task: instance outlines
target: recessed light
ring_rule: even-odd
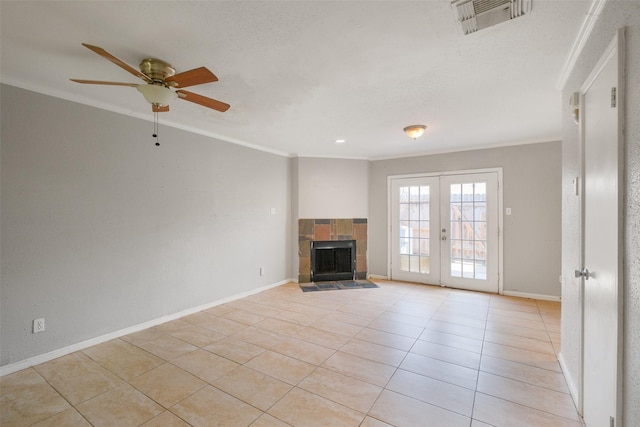
[[[336,138],[335,143],[341,144],[346,142],[346,140],[344,139],[337,139]]]

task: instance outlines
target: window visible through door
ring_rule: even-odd
[[[487,280],[487,186],[485,182],[449,184],[450,201],[450,221],[449,225],[450,233],[450,271],[452,277],[461,277],[482,280]]]
[[[426,185],[411,185],[399,187],[399,233],[400,269],[407,271],[428,274],[430,270],[430,244],[431,232],[429,215],[430,197],[430,187]]]

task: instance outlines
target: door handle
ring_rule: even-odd
[[[441,240],[444,241],[448,240],[447,239],[447,237],[446,236],[442,236]]]
[[[576,278],[584,277],[586,281],[587,279],[588,281],[590,274],[587,268],[583,268],[582,270],[575,270],[574,273]]]

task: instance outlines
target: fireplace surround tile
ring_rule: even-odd
[[[300,271],[310,271],[310,257],[300,257]]]
[[[310,260],[311,252],[310,247],[312,241],[352,240],[356,240],[356,279],[362,280],[367,278],[367,261],[366,257],[367,247],[367,218],[337,219],[324,219],[299,219],[298,223],[299,263],[299,268],[298,279],[299,283],[308,283],[311,279],[311,264]]]
[[[353,235],[356,240],[362,240],[366,241],[367,239],[367,224],[365,223],[355,223],[354,221],[353,228]]]
[[[338,219],[336,220],[337,228],[337,234],[339,235],[348,236],[352,236],[353,234],[353,220],[351,219]]]
[[[299,236],[307,236],[312,235],[314,234],[314,230],[315,222],[313,219],[300,219],[299,222]]]
[[[316,224],[315,227],[314,239],[312,240],[318,240],[327,241],[331,240],[331,229],[330,224]]]
[[[367,261],[366,256],[357,256],[357,263],[358,269],[357,267],[356,273],[363,271],[366,272],[367,268]]]
[[[299,236],[299,256],[301,259],[307,257],[305,258],[310,258],[310,243],[313,239],[313,235],[309,235],[311,236]]]
[[[308,274],[299,274],[299,283],[309,283],[311,282],[311,278],[310,273]]]
[[[364,240],[360,240],[356,239],[357,243],[356,248],[356,255],[362,257],[364,257],[366,262],[367,246],[368,243],[366,239]]]

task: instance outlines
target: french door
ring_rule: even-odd
[[[392,279],[497,293],[499,289],[498,206],[498,172],[483,172],[471,174],[393,178],[390,185],[391,197],[391,263],[390,270]]]

